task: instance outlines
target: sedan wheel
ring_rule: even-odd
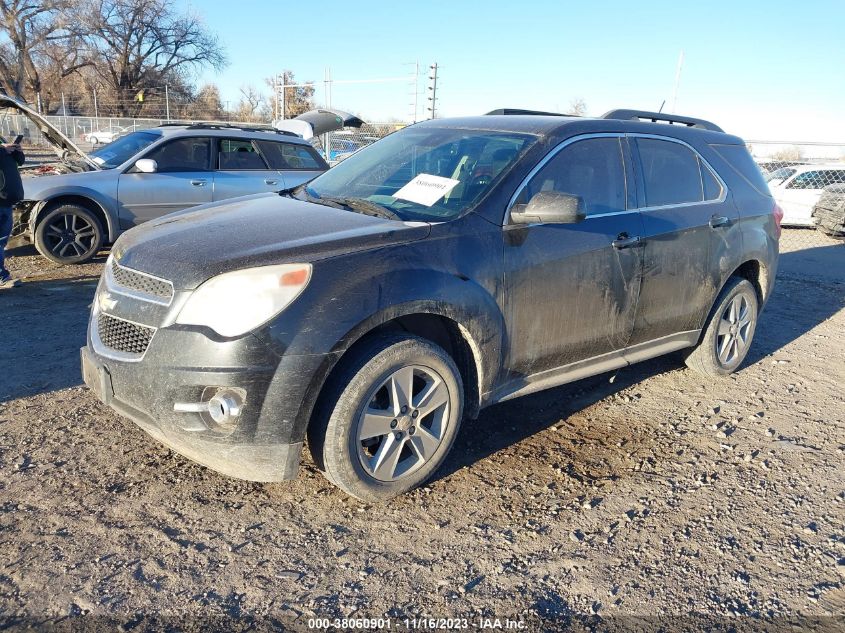
[[[74,205],[62,205],[46,215],[36,227],[35,244],[40,253],[52,261],[62,264],[74,264],[87,262],[97,254],[103,243],[103,232],[99,220],[87,209]]]

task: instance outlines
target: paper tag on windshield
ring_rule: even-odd
[[[453,188],[459,184],[459,180],[421,173],[393,194],[394,197],[430,207],[443,197],[449,193]]]

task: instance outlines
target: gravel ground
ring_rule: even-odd
[[[58,268],[19,248],[8,264],[25,282],[22,288],[0,294],[0,323],[7,334],[0,355],[0,627],[50,624],[70,630],[78,626],[148,630],[163,628],[306,628],[310,617],[392,618],[392,628],[402,628],[405,617],[465,617],[478,629],[478,617],[520,618],[528,629],[629,627],[635,622],[694,622],[672,618],[696,613],[712,626],[740,627],[797,621],[834,631],[845,622],[845,245],[809,232],[786,231],[779,282],[760,323],[746,368],[730,378],[711,382],[685,369],[678,356],[666,357],[486,409],[478,421],[465,423],[448,464],[428,486],[382,506],[360,504],[332,488],[307,459],[297,480],[268,486],[228,479],[176,455],[103,406],[79,383],[78,348],[83,344],[87,312],[102,261],[80,267]]]

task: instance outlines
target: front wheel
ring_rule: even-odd
[[[81,206],[70,204],[64,204],[47,213],[35,229],[34,241],[37,249],[44,257],[58,264],[80,264],[90,261],[98,252],[102,246],[104,238],[103,229],[100,222],[92,212]]]
[[[699,343],[685,359],[686,364],[695,371],[710,376],[726,376],[737,370],[746,357],[751,345],[757,322],[759,309],[758,295],[754,287],[748,280],[740,278],[732,278],[721,292]]]
[[[451,448],[459,428],[463,406],[463,387],[460,374],[453,360],[442,348],[422,338],[390,336],[373,340],[363,346],[345,366],[328,392],[314,425],[309,430],[309,445],[315,460],[329,480],[349,494],[365,501],[384,501],[415,488],[427,480],[442,463]]]

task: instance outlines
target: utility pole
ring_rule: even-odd
[[[432,91],[428,99],[432,104],[427,108],[430,113],[430,119],[436,118],[436,97],[438,73],[438,65],[437,62],[430,66],[429,81],[428,90]]]
[[[169,94],[169,89],[168,84],[165,84],[165,88],[166,108],[166,113],[167,121],[170,122],[170,117]]]
[[[97,92],[95,88],[93,91],[93,101],[95,113],[95,118],[99,118],[98,111]]]
[[[282,120],[286,119],[286,80],[283,72],[281,76],[281,84],[280,88],[281,92],[280,99],[277,95],[277,100],[280,104],[281,108],[281,118]]]

